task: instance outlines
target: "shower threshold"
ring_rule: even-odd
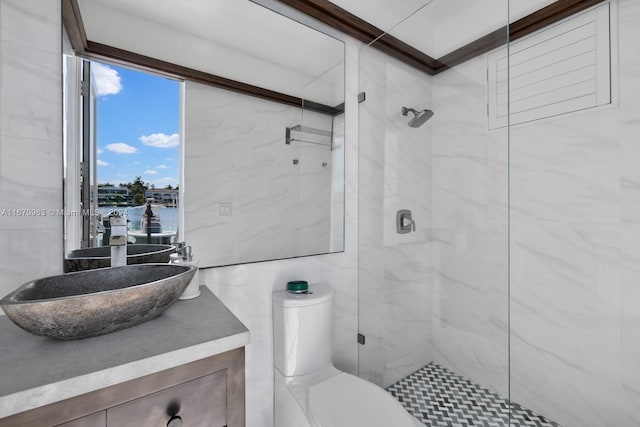
[[[509,418],[509,402],[495,393],[434,363],[431,363],[388,387],[387,391],[393,395],[410,413],[428,427],[469,427],[473,426],[496,427],[514,426],[519,427],[561,427],[560,425],[514,402],[511,402],[511,418]]]

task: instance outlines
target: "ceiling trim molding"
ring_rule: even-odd
[[[513,41],[606,0],[559,0],[521,19],[488,34],[439,58],[435,59],[376,27],[327,0],[277,0],[367,44],[374,42],[371,46],[429,75],[435,75],[468,60],[506,44],[508,30],[509,40]],[[79,55],[99,59],[103,58],[169,74],[169,75],[281,103],[327,114],[334,115],[344,112],[342,108],[329,106],[193,69],[88,40],[85,31],[77,0],[61,0],[62,6],[63,23],[75,52]]]
[[[531,33],[552,24],[606,0],[559,0],[517,21],[513,22],[510,26],[510,41],[514,41]]]
[[[374,42],[371,46],[432,76],[440,66],[437,60],[388,34],[381,29],[373,25],[342,8],[327,0],[278,0],[278,1],[310,16],[366,44]]]
[[[521,19],[494,31],[464,46],[436,59],[418,50],[365,21],[327,0],[277,0],[367,44],[401,61],[430,75],[435,75],[452,67],[503,45],[507,43],[507,30],[509,35],[509,40],[513,41],[599,3],[605,0],[559,0]]]
[[[511,42],[530,34],[536,31],[595,5],[606,0],[559,0],[525,17],[510,24],[508,28],[509,34],[509,41]],[[468,60],[506,44],[507,34],[507,25],[497,30],[445,55],[438,59],[442,66],[436,70],[436,74]]]
[[[96,42],[87,39],[79,8],[76,0],[62,0],[63,25],[69,36],[73,49],[78,56],[99,60],[104,59],[127,66],[134,66],[143,70],[159,72],[171,77],[184,79],[227,90],[268,100],[295,107],[330,115],[336,115],[344,112],[344,104],[335,107],[256,86],[176,64]]]
[[[169,75],[235,92],[244,94],[288,105],[331,115],[342,113],[340,109],[297,97],[274,91],[187,67],[99,43],[88,40],[85,55],[96,59],[107,59],[125,64],[138,66],[144,69],[159,71]]]

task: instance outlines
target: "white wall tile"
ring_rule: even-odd
[[[60,273],[62,269],[63,245],[62,218],[55,213],[62,205],[62,102],[61,19],[59,2],[40,1],[26,2],[3,0],[0,5],[0,211],[5,210],[5,215],[0,217],[0,239],[8,249],[0,266],[0,295],[7,294],[28,280]],[[44,215],[13,216],[12,209],[43,209]]]
[[[506,198],[507,134],[505,130],[486,132],[485,79],[484,58],[478,57],[434,77],[434,108],[436,113],[433,126],[433,223],[435,239],[433,261],[434,280],[433,313],[434,361],[505,396],[508,392],[508,338],[507,213]]]
[[[619,369],[619,376],[622,380],[622,390],[621,397],[627,418],[631,420],[627,425],[640,425],[640,406],[636,403],[640,401],[640,336],[638,332],[640,328],[640,287],[637,280],[640,276],[640,227],[635,224],[627,224],[622,235],[622,245],[621,258],[623,263],[621,289],[622,312],[621,343],[621,362],[617,365]]]
[[[61,105],[61,52],[55,53],[37,50],[32,50],[25,56],[24,47],[7,41],[0,41],[0,78],[2,82],[2,97],[0,101],[0,131],[3,135],[27,138],[34,138],[56,142],[61,151],[60,141],[62,132]],[[60,41],[60,34],[55,33],[55,37]]]
[[[638,46],[640,9],[635,1],[620,0],[618,4],[619,34],[619,103],[611,108],[587,112],[560,119],[513,129],[511,137],[512,162],[511,166],[513,210],[512,237],[511,325],[512,329],[512,398],[550,417],[563,425],[599,426],[604,425],[628,426],[637,425],[640,418],[638,407],[637,333],[632,333],[640,313],[635,307],[638,272],[636,266],[638,206],[637,144],[639,80],[637,71],[640,64]]]
[[[285,144],[285,127],[300,125],[326,130],[332,130],[332,117],[269,101],[188,81],[185,86],[185,238],[193,248],[204,266],[225,265],[330,252],[331,224],[332,167],[344,168],[331,161],[330,139],[315,138],[324,146],[293,142],[289,145]],[[219,216],[217,204],[229,201],[232,205],[232,216]],[[311,139],[313,135],[296,135],[297,138]]]
[[[511,338],[511,369],[512,399],[557,421],[563,425],[606,425],[622,408],[618,407],[620,391],[617,369],[620,362],[621,289],[620,284],[620,227],[616,224],[545,222],[527,222],[512,223]]]
[[[14,0],[1,0],[0,5],[0,40],[51,53],[60,54],[60,38],[62,33],[60,8],[58,4],[54,4],[49,0],[32,0],[28,1]]]

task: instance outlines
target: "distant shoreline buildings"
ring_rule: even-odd
[[[97,190],[98,200],[98,206],[135,206],[133,199],[133,195],[128,187],[124,186],[98,186]],[[173,189],[149,189],[145,191],[145,202],[150,201],[154,203],[162,204],[168,206],[177,206],[179,199],[179,190]]]

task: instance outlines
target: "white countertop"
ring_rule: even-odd
[[[32,335],[17,327],[5,316],[0,316],[0,418],[80,395],[244,346],[249,343],[249,331],[207,287],[201,287],[202,295],[192,300],[178,301],[159,317],[137,326],[102,336],[73,341],[60,341]]]

